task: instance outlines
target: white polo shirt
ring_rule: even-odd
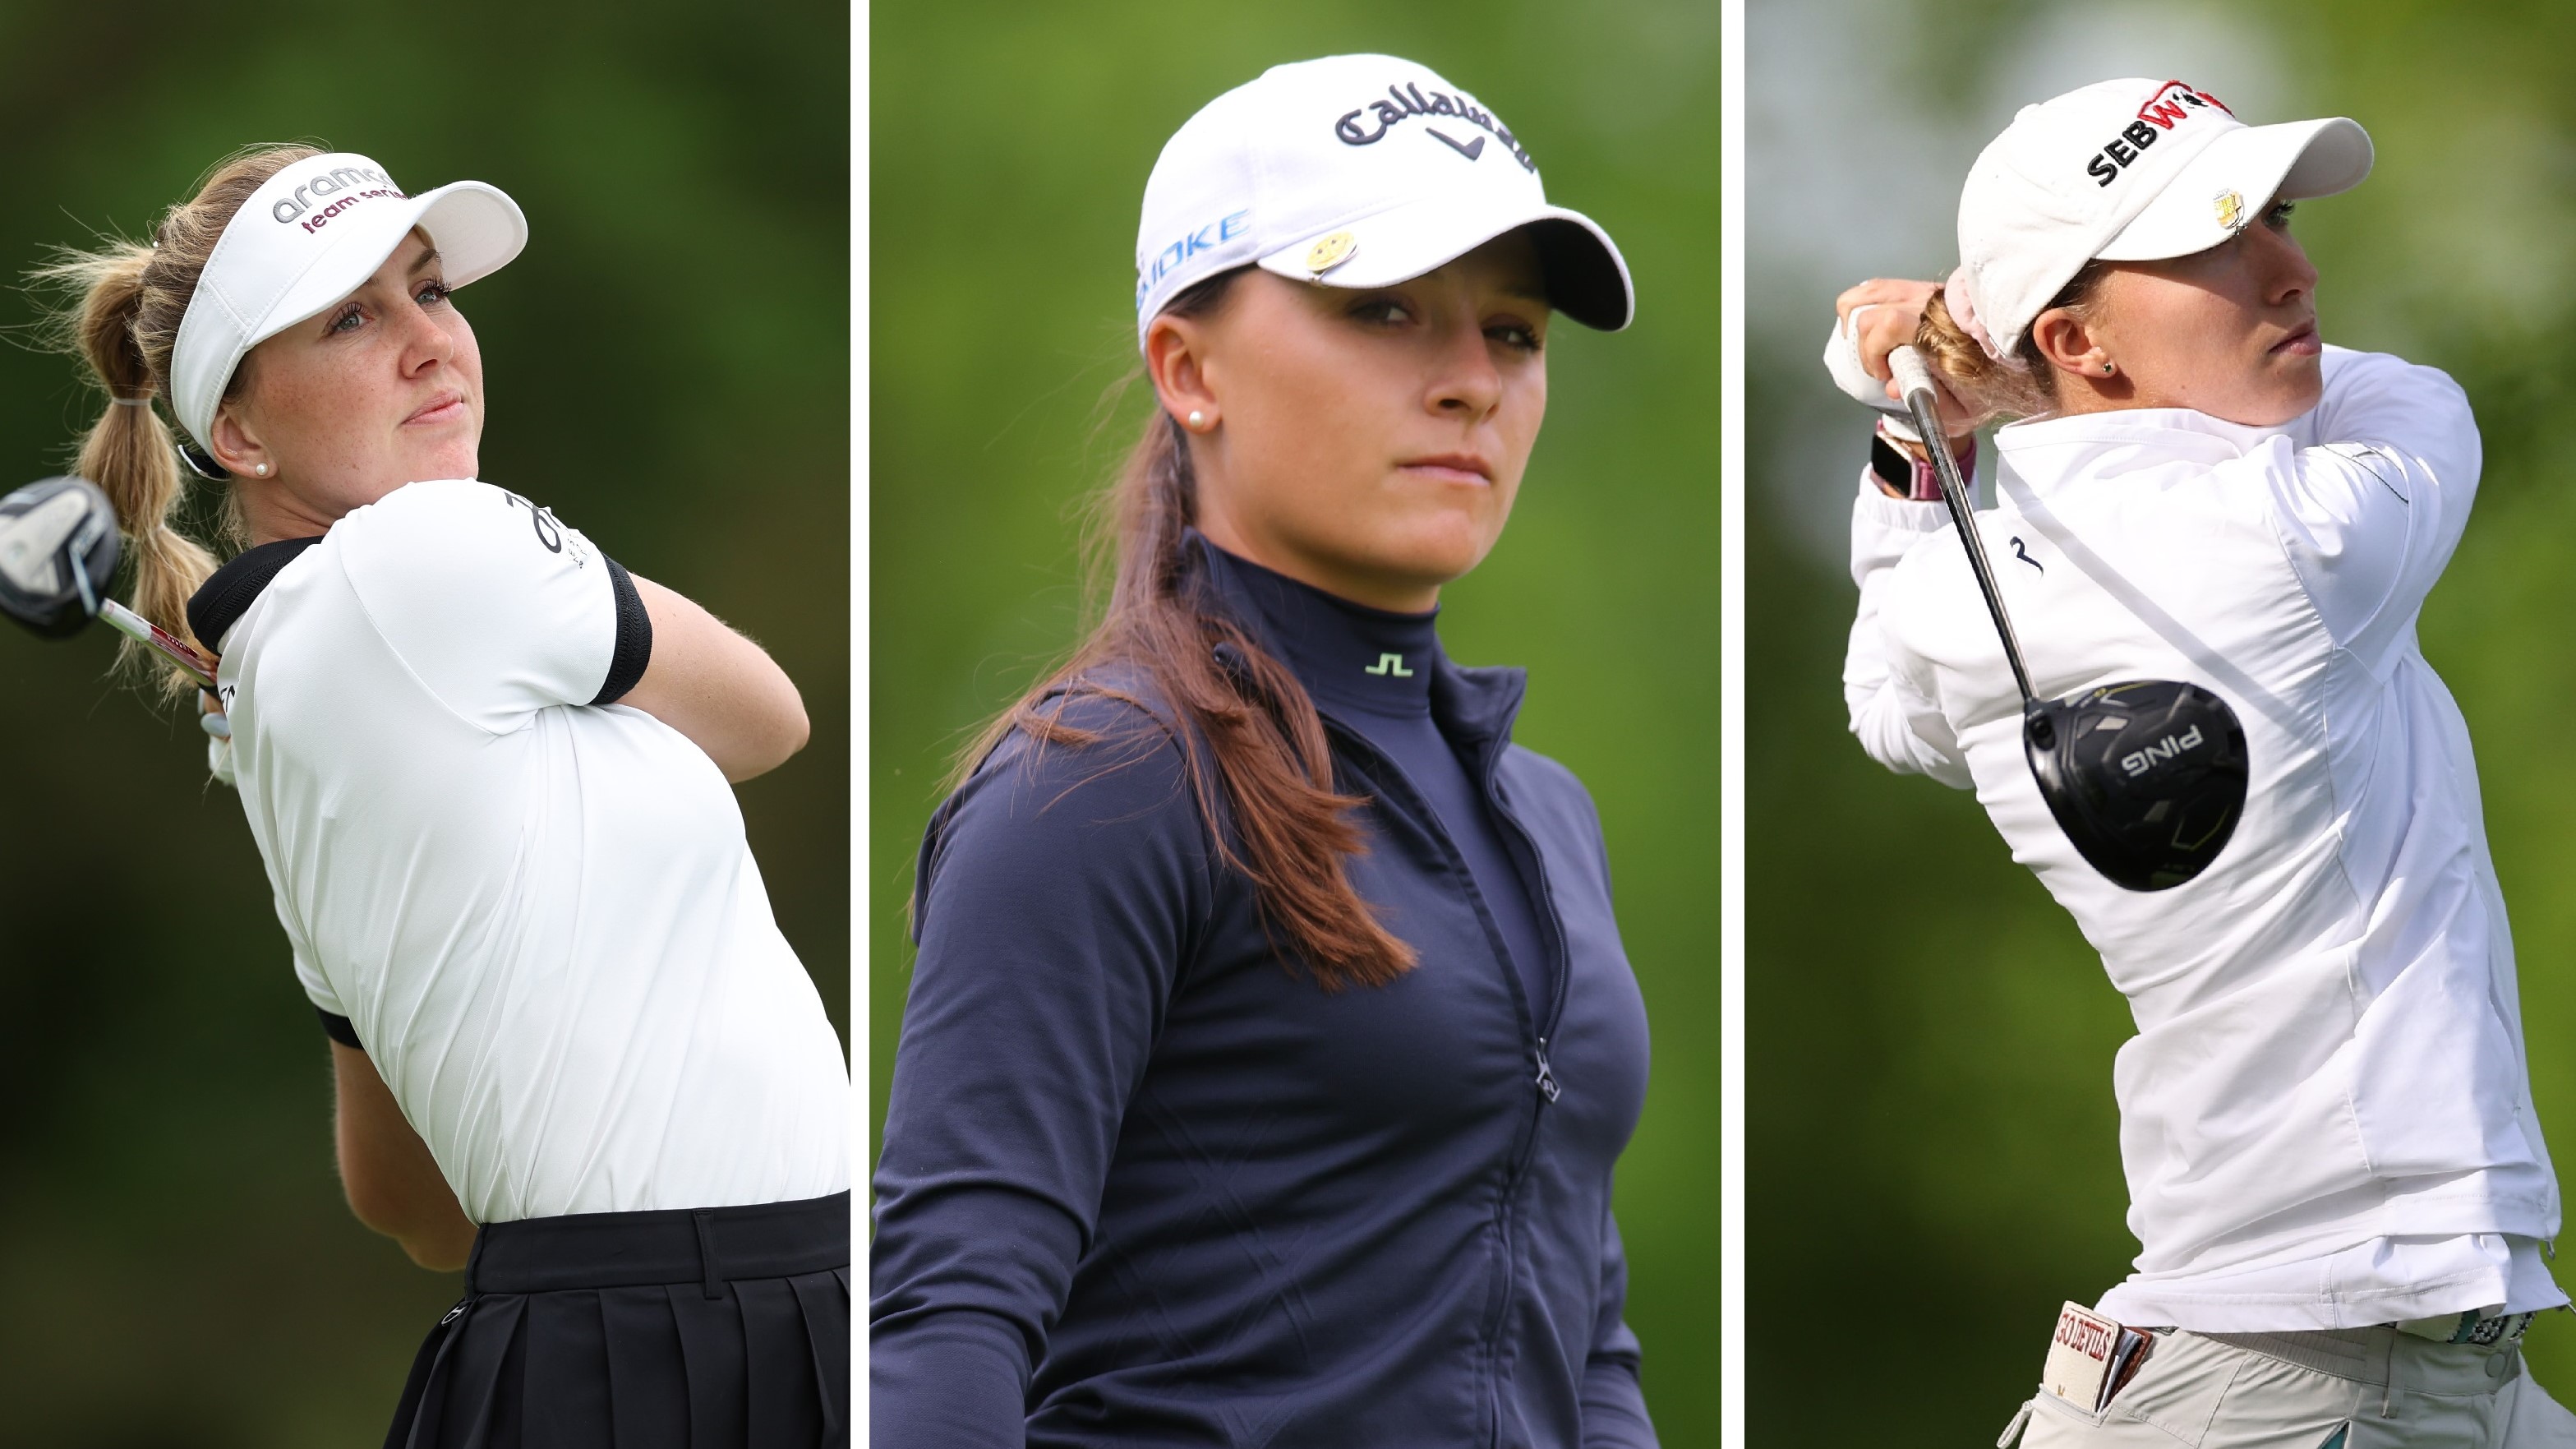
[[[228,564],[191,607],[215,623],[239,791],[305,991],[324,1013],[346,1018],[473,1221],[757,1203],[819,1196],[847,1189],[848,1069],[815,987],[774,923],[731,787],[703,751],[649,714],[600,699],[631,687],[649,651],[649,622],[622,572],[579,533],[501,488],[465,481],[416,482],[346,516],[317,541],[268,545]]]
[[[1852,729],[1877,760],[1974,790],[2010,848],[2074,917],[2131,1006],[2137,1029],[2113,1068],[2138,1272],[2101,1302],[2106,1316],[2227,1332],[2348,1327],[2510,1304],[2516,1310],[2563,1302],[2533,1248],[2559,1229],[2558,1192],[2528,1088],[2509,925],[2484,836],[2475,765],[2462,715],[2418,648],[2414,620],[2462,533],[2478,479],[2481,446],[2466,398],[2446,375],[2392,357],[2327,349],[2320,407],[2281,428],[2244,428],[2189,410],[2131,410],[2018,423],[1998,432],[1998,505],[1977,520],[2038,692],[2054,697],[2122,679],[2185,679],[2217,692],[2243,722],[2253,774],[2245,812],[2221,858],[2194,882],[2154,894],[2124,891],[2087,867],[2047,812],[2022,752],[2019,696],[1942,505],[1890,500],[1865,484],[1853,518],[1853,567],[1862,595],[1844,675]]]

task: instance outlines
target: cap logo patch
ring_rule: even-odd
[[[1211,221],[1173,241],[1157,253],[1150,264],[1139,268],[1136,302],[1140,311],[1151,289],[1173,270],[1200,253],[1214,250],[1249,230],[1249,208]]]
[[[1436,128],[1426,127],[1427,134],[1456,151],[1470,161],[1477,160],[1488,138],[1480,136],[1474,139],[1472,144],[1462,144]]]
[[[1313,244],[1305,258],[1306,269],[1316,278],[1347,261],[1357,251],[1357,239],[1351,231],[1343,230],[1326,235]]]
[[[388,197],[400,199],[406,195],[381,171],[370,168],[344,166],[316,175],[311,181],[297,185],[291,195],[280,198],[271,208],[272,219],[280,224],[296,224],[309,233],[326,224],[328,220],[362,200]],[[318,214],[307,216],[321,198],[338,197],[323,206]]]
[[[1536,173],[1535,161],[1514,136],[1491,115],[1463,96],[1434,91],[1426,93],[1418,84],[1389,85],[1386,100],[1373,100],[1338,117],[1333,133],[1346,145],[1361,146],[1374,144],[1403,122],[1418,117],[1452,117],[1484,130],[1501,143],[1526,172]],[[1472,160],[1481,152],[1483,137],[1470,148],[1434,131],[1437,137]]]
[[[2228,108],[2215,97],[2179,81],[2168,81],[2137,111],[2137,117],[2088,159],[2085,171],[2100,187],[2108,187],[2165,132],[2210,106],[2230,115]]]
[[[2218,225],[2231,233],[2238,231],[2244,218],[2244,201],[2240,192],[2231,189],[2219,193],[2214,200],[2214,208]]]

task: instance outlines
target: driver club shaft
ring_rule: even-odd
[[[1980,593],[1993,619],[2023,702],[2028,703],[2035,697],[2013,630],[1972,518],[1970,502],[1938,414],[1938,395],[1930,368],[1916,347],[1898,346],[1887,358],[1915,426],[1931,458],[1951,519],[1967,553]]]

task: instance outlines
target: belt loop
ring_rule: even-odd
[[[723,1277],[712,1238],[711,1209],[696,1209],[691,1211],[700,1250],[705,1297],[711,1300],[723,1298]]]

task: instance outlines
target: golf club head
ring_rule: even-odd
[[[80,477],[55,477],[27,485],[0,498],[0,611],[44,638],[65,638],[79,631],[97,612],[116,570],[121,544],[112,505],[100,489]]]
[[[2161,890],[2192,880],[2218,858],[2243,812],[2250,777],[2244,732],[2230,707],[2212,691],[2178,681],[2124,681],[2056,701],[2034,700],[2024,706],[2025,755],[2053,816],[2087,863],[2116,884],[2135,891]]]

